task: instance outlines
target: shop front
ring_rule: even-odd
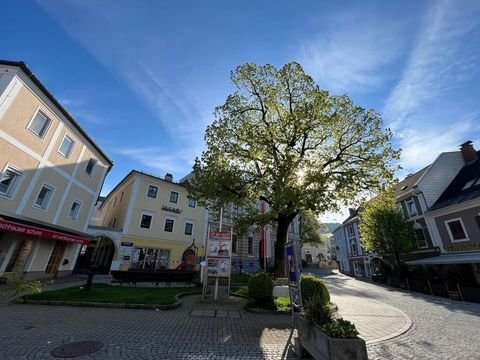
[[[70,274],[72,270],[81,245],[88,245],[90,241],[85,235],[70,233],[62,229],[31,222],[24,220],[2,218],[0,220],[0,274],[7,273],[13,273],[26,278],[46,278],[66,275]]]

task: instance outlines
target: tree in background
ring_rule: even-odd
[[[301,247],[306,244],[313,245],[323,244],[326,240],[326,238],[324,235],[320,234],[320,230],[324,229],[325,227],[316,217],[311,210],[301,210],[299,214],[299,234],[301,243]]]
[[[376,111],[364,109],[353,104],[347,95],[332,96],[319,88],[298,63],[292,62],[278,69],[270,65],[261,66],[249,63],[237,67],[231,74],[231,80],[237,89],[214,111],[215,121],[207,127],[205,138],[207,148],[193,166],[194,176],[189,186],[190,194],[202,204],[216,209],[223,204],[234,203],[243,208],[253,208],[249,213],[258,215],[255,223],[270,223],[277,227],[277,236],[275,244],[275,274],[284,273],[284,248],[290,222],[303,210],[309,210],[316,214],[338,210],[339,206],[357,198],[359,193],[380,188],[391,179],[394,171],[390,161],[398,158],[399,152],[391,148],[391,131],[382,127],[382,119]],[[254,208],[261,198],[269,204],[268,214],[262,214]]]
[[[365,203],[363,211],[360,214],[360,230],[363,246],[368,251],[374,252],[381,255],[393,255],[397,266],[400,264],[400,253],[410,252],[415,246],[415,238],[413,226],[411,222],[406,221],[403,212],[397,206],[393,188],[388,188],[377,197]]]

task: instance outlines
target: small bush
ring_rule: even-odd
[[[322,280],[311,275],[303,275],[301,278],[301,289],[303,302],[305,303],[309,302],[317,293],[319,295],[325,307],[330,301],[330,297],[329,292]]]
[[[325,305],[323,298],[319,294],[315,294],[312,298],[305,303],[304,311],[305,313],[305,319],[312,325],[319,327],[328,323],[332,321],[333,317],[333,311],[328,303]]]
[[[359,334],[354,324],[347,320],[341,319],[336,319],[332,321],[321,326],[322,331],[324,331],[328,336],[338,338],[354,338]]]
[[[249,297],[253,299],[257,305],[262,306],[269,307],[273,306],[273,297],[272,299],[273,284],[271,278],[264,273],[258,273],[253,275],[248,282],[248,291]]]
[[[276,307],[277,311],[282,312],[291,312],[291,303],[289,298],[287,297],[279,297],[274,300]]]

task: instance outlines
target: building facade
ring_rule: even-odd
[[[187,189],[182,185],[173,181],[172,175],[168,174],[163,178],[133,170],[109,193],[99,208],[88,230],[95,238],[92,244],[82,249],[83,253],[79,260],[85,265],[95,264],[105,271],[135,269],[153,270],[183,268],[193,268],[204,253],[203,245],[206,234],[207,211],[188,196]]]
[[[108,157],[38,80],[23,62],[0,61],[0,273],[13,272],[28,278],[42,278],[59,276],[71,273],[82,244],[89,244],[89,238],[86,231],[91,212],[100,192],[104,179],[113,164]]]

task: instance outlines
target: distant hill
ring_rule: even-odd
[[[325,228],[320,231],[321,234],[326,234],[334,232],[332,231],[334,230],[342,224],[338,223],[324,223]]]

